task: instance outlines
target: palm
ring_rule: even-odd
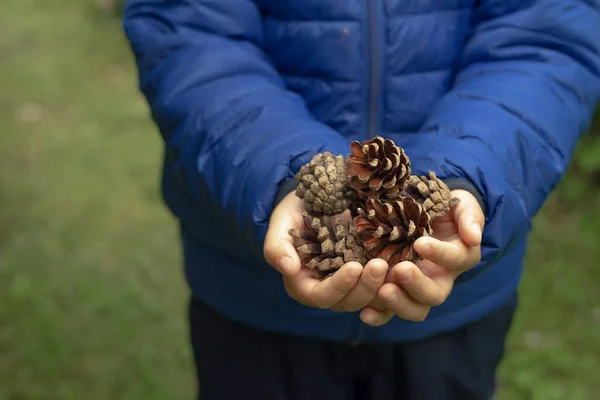
[[[461,240],[459,234],[457,221],[454,219],[452,214],[448,214],[443,217],[433,221],[431,225],[433,230],[432,236],[437,239],[447,242],[457,240]]]
[[[452,276],[460,273],[474,265],[478,259],[479,249],[479,245],[472,243],[481,239],[473,239],[473,233],[469,232],[466,237],[461,237],[461,231],[464,236],[466,230],[465,227],[470,221],[479,221],[483,225],[483,216],[480,209],[472,196],[464,191],[455,191],[453,195],[460,196],[461,202],[457,207],[443,217],[432,221],[432,237],[451,246],[453,249],[461,249],[473,253],[471,257],[463,256],[465,262],[460,262],[458,267],[455,265],[449,269],[446,260],[449,257],[443,253],[436,255],[436,262],[430,261],[426,255],[424,260],[416,261],[417,266],[423,271],[423,273],[433,279]],[[464,217],[472,213],[463,211],[470,208],[477,210],[474,214],[474,218],[470,218]]]

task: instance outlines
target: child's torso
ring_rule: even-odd
[[[398,133],[418,130],[434,103],[450,89],[456,69],[460,65],[462,52],[471,32],[471,19],[476,0],[256,0],[263,14],[264,42],[260,44],[285,80],[288,88],[302,96],[315,117],[352,139],[360,139],[380,133]]]

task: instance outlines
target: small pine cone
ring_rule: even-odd
[[[346,263],[354,261],[364,265],[366,261],[364,248],[357,242],[356,231],[352,223],[346,223],[338,216],[324,216],[316,217],[304,212],[304,229],[292,229],[289,233],[294,239],[296,249],[303,264],[314,271],[318,277],[325,278],[333,273]]]
[[[355,217],[354,222],[359,239],[367,251],[369,258],[382,258],[391,266],[403,261],[414,261],[421,258],[413,249],[414,242],[420,237],[431,235],[430,217],[421,205],[410,197],[402,197],[389,203],[383,203],[375,198],[367,200],[367,210],[359,209],[359,216]]]
[[[442,180],[438,178],[434,172],[430,170],[429,177],[421,176],[411,175],[408,181],[408,185],[406,189],[406,193],[420,203],[428,213],[432,219],[440,218],[447,214],[451,208],[459,202],[459,198],[452,198],[449,188]]]
[[[357,193],[359,198],[363,200],[373,198],[385,200],[397,198],[405,188],[410,174],[410,161],[402,148],[396,145],[392,140],[379,137],[366,141],[361,145],[358,141],[351,142],[351,154],[346,157],[346,173],[350,178],[350,185]]]
[[[342,213],[351,206],[353,198],[356,197],[348,185],[348,177],[344,174],[345,166],[344,158],[340,155],[336,156],[329,152],[325,152],[316,154],[309,163],[302,166],[296,177],[298,184],[296,191],[296,195],[305,201],[307,210],[312,214],[334,215]]]

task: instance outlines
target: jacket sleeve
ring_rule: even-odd
[[[227,225],[244,237],[255,251],[262,253],[262,244],[279,185],[292,177],[296,171],[316,153],[325,150],[338,154],[347,154],[348,143],[341,135],[312,118],[301,98],[286,89],[284,83],[265,54],[261,14],[254,2],[249,0],[129,0],[125,7],[123,25],[138,65],[140,87],[150,106],[153,117],[165,141],[167,155],[174,155],[171,167],[182,172],[186,176],[184,189],[193,196],[200,190],[207,191],[212,204],[198,204],[198,207],[213,207]]]
[[[459,282],[475,275],[511,250],[530,231],[532,219],[564,174],[578,140],[588,127],[600,95],[600,6],[596,0],[482,0],[476,11],[474,30],[465,48],[462,63],[450,92],[435,105],[418,134],[406,136],[402,143],[419,173],[431,168],[447,179],[465,179],[476,187],[483,199],[487,225],[483,236],[482,261],[480,265],[460,277]]]

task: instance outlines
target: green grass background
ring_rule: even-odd
[[[146,107],[136,88],[136,77],[118,17],[85,0],[4,0],[0,9],[0,323],[0,400],[41,399],[192,399],[194,386],[184,315],[186,291],[182,276],[175,223],[162,205],[157,188],[162,147]],[[600,155],[600,147],[593,131],[579,148],[575,165],[536,219],[528,254],[526,275],[521,291],[521,304],[502,367],[500,400],[590,400],[600,398],[600,249],[600,201],[596,172]]]

